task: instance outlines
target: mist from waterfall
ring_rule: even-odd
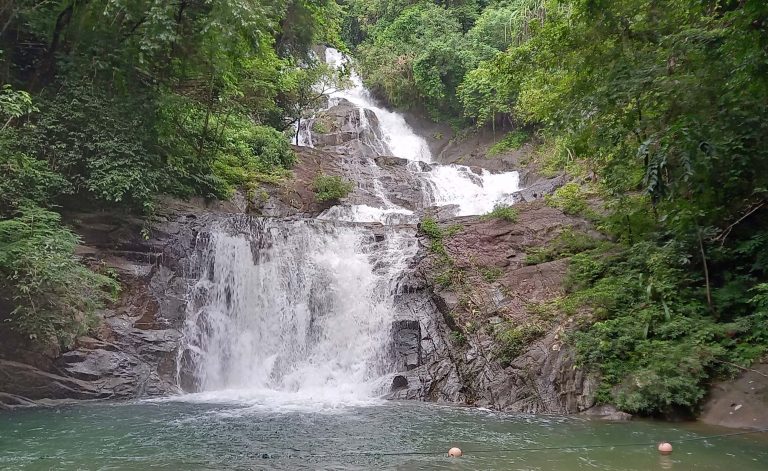
[[[186,344],[181,360],[182,369],[188,371],[196,391],[216,391],[214,397],[243,396],[265,402],[321,404],[354,403],[385,393],[380,378],[390,371],[389,332],[393,309],[392,300],[398,277],[416,251],[415,238],[400,231],[389,231],[383,239],[359,228],[311,220],[282,221],[243,217],[230,226],[220,227],[201,237],[195,265],[201,267],[200,280],[191,288],[185,332]]]

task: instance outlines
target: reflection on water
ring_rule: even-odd
[[[663,470],[703,470],[764,471],[768,462],[768,437],[764,434],[675,443],[679,440],[725,432],[721,429],[688,424],[669,424],[641,421],[610,423],[579,418],[515,416],[474,409],[444,407],[415,403],[387,403],[365,407],[324,409],[313,412],[265,408],[243,397],[234,402],[203,403],[199,396],[192,402],[148,402],[129,404],[101,404],[0,413],[0,470],[141,470],[145,469],[194,470],[254,470],[258,469],[301,470],[317,469],[484,470],[566,471],[587,470],[634,471]],[[627,447],[533,451],[511,451],[519,448],[620,444],[627,443],[650,444]],[[653,444],[663,440],[676,444],[672,456],[659,456]],[[462,459],[450,459],[443,455],[451,446],[459,446],[467,452]],[[472,450],[508,450],[473,454]]]

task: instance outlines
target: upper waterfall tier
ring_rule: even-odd
[[[304,123],[298,131],[300,144],[329,150],[337,154],[351,156],[348,167],[344,169],[347,177],[356,182],[361,190],[374,195],[374,201],[359,202],[361,198],[354,193],[350,199],[353,204],[339,205],[324,213],[321,218],[360,222],[378,222],[386,224],[414,222],[419,219],[413,213],[432,206],[453,207],[448,213],[455,215],[470,215],[491,212],[496,205],[513,203],[513,194],[519,190],[519,176],[517,172],[495,173],[462,165],[442,165],[435,162],[426,139],[414,132],[402,115],[379,105],[364,86],[362,80],[354,70],[350,70],[351,88],[334,91],[329,94],[329,107]],[[396,193],[402,181],[385,181],[375,158],[389,155],[408,160],[407,170],[410,174],[406,180],[415,181],[421,196],[408,204],[394,203]],[[327,62],[337,68],[350,67],[350,60],[336,49],[328,48],[325,52]]]

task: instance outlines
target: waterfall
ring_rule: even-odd
[[[317,402],[339,402],[361,400],[381,393],[378,379],[390,371],[389,332],[393,309],[392,302],[399,275],[416,249],[414,234],[390,228],[382,238],[364,228],[309,220],[283,221],[241,217],[200,237],[196,264],[201,270],[199,281],[191,288],[185,332],[186,343],[181,361],[183,369],[189,372],[194,389],[200,391],[240,390],[264,398]]]
[[[378,119],[381,131],[383,145],[368,145],[379,155],[386,155],[389,150],[392,155],[412,161],[408,168],[423,181],[425,190],[424,206],[436,206],[455,205],[459,206],[458,215],[472,215],[490,212],[498,204],[511,204],[511,195],[519,190],[519,172],[492,173],[485,170],[476,171],[465,165],[441,165],[435,162],[426,139],[416,134],[402,115],[378,105],[364,85],[358,74],[353,69],[350,74],[353,86],[348,89],[336,91],[330,95],[330,105],[336,104],[339,99],[345,99],[361,109],[361,122],[367,111],[374,113]],[[330,48],[326,52],[326,61],[337,68],[349,65],[349,61],[340,51]],[[385,209],[392,211],[393,207],[385,205]]]
[[[244,397],[262,404],[350,404],[386,393],[395,365],[391,349],[391,326],[396,316],[398,283],[418,248],[414,225],[419,215],[392,202],[380,177],[381,171],[374,159],[361,155],[348,171],[368,174],[367,188],[378,204],[335,205],[315,219],[270,219],[234,216],[198,236],[196,255],[191,262],[199,277],[189,290],[183,346],[178,357],[179,382],[188,391],[196,391],[208,398]],[[495,204],[507,202],[518,188],[518,172],[494,173],[461,165],[442,165],[435,163],[426,140],[414,132],[401,115],[377,105],[355,72],[351,72],[353,87],[330,94],[330,106],[344,99],[357,106],[358,141],[376,156],[392,155],[409,160],[406,170],[417,177],[423,190],[423,202],[414,202],[419,210],[433,205],[458,205],[459,214],[480,214],[490,211]],[[306,119],[296,129],[300,145],[313,146],[312,119]],[[339,52],[328,48],[327,62],[340,68],[349,61]]]

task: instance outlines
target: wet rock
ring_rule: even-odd
[[[562,175],[549,179],[540,180],[513,194],[513,200],[515,203],[528,202],[532,202],[541,199],[545,196],[553,193],[568,182],[568,178],[564,175]]]
[[[195,276],[189,264],[198,232],[216,220],[221,209],[232,210],[230,206],[167,200],[160,208],[148,241],[141,236],[142,220],[118,213],[67,213],[64,218],[84,239],[79,252],[86,262],[110,267],[120,280],[123,288],[118,302],[101,311],[102,323],[90,336],[80,337],[70,351],[42,351],[7,330],[0,331],[0,402],[15,407],[48,401],[140,397],[150,395],[165,395],[177,392],[176,379],[176,357],[185,315],[185,298],[190,276]]]
[[[583,415],[602,419],[608,421],[626,421],[631,420],[633,416],[631,414],[621,411],[612,405],[599,405],[601,406],[596,406],[584,412]]]
[[[389,394],[390,398],[458,402],[502,410],[530,413],[578,413],[594,406],[596,379],[575,367],[574,353],[562,340],[563,334],[574,326],[573,319],[561,318],[545,321],[539,319],[530,307],[563,295],[562,281],[566,271],[566,260],[559,260],[534,266],[525,265],[525,253],[532,248],[545,246],[566,226],[590,232],[589,224],[538,203],[519,206],[520,216],[515,223],[471,217],[457,218],[440,223],[445,227],[458,224],[462,228],[443,240],[453,271],[459,275],[447,285],[439,286],[434,281],[446,269],[441,258],[431,253],[427,239],[423,240],[421,256],[417,256],[413,271],[426,280],[427,290],[413,291],[399,299],[419,322],[421,333],[421,364],[416,368],[402,373],[409,385]],[[540,325],[541,335],[524,347],[516,357],[502,362],[495,332],[527,323]],[[462,332],[458,338],[453,332]]]
[[[391,391],[395,391],[409,387],[408,386],[408,381],[406,377],[402,375],[398,375],[393,378],[391,386]]]
[[[392,323],[392,344],[394,352],[395,361],[398,366],[398,370],[412,370],[420,365],[421,349],[421,330],[418,320],[398,320]]]

